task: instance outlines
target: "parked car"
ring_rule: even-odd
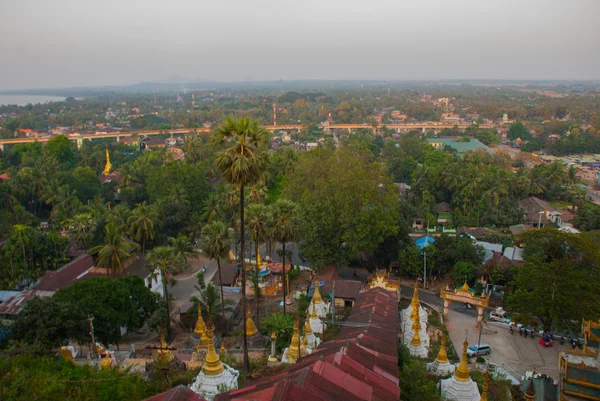
[[[510,321],[511,320],[507,318],[506,310],[505,312],[502,307],[499,307],[492,311],[489,316],[491,320],[500,322],[505,323],[509,323]]]
[[[485,344],[481,344],[478,346],[479,345],[474,345],[470,346],[467,350],[467,356],[470,358],[483,355],[489,355],[491,351],[491,349],[490,345]]]

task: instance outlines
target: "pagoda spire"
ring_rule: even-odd
[[[315,275],[315,288],[312,299],[314,303],[319,303],[324,302],[320,293],[319,286],[318,275]]]
[[[437,356],[436,360],[439,364],[448,363],[448,359],[446,349],[446,335],[445,332],[442,336],[441,345],[439,352]]]
[[[104,175],[108,175],[110,172],[112,166],[110,162],[110,158],[108,148],[106,148],[106,163],[103,172]]]
[[[202,319],[201,307],[200,303],[198,303],[197,310],[197,316],[198,316],[195,328],[194,333],[195,334],[202,337],[203,342],[205,342],[206,332],[206,327],[203,318]]]
[[[305,336],[313,333],[312,328],[310,324],[310,317],[307,311],[307,314],[305,322],[304,332]]]
[[[247,312],[246,331],[246,337],[250,337],[256,334],[258,331],[252,319],[251,314],[251,309],[249,305],[248,308]]]
[[[415,280],[413,295],[411,303],[412,310],[411,312],[410,319],[414,321],[415,319],[419,319],[419,314],[420,304],[418,292],[418,280]]]
[[[421,331],[421,326],[419,317],[413,321],[413,323],[412,328],[411,328],[414,333],[414,334],[410,343],[413,346],[418,347],[421,345],[421,341],[419,332]]]
[[[311,318],[316,319],[317,317],[316,309],[315,305],[315,301],[313,298],[312,303],[312,307]]]
[[[224,366],[220,360],[219,355],[215,350],[213,333],[214,331],[214,326],[210,326],[206,328],[207,339],[208,341],[208,349],[206,357],[202,369],[203,373],[207,376],[214,376],[219,374],[224,371]]]
[[[467,381],[471,380],[469,373],[467,362],[467,354],[468,342],[466,338],[463,344],[463,350],[461,360],[459,365],[454,374],[454,378],[459,381]]]
[[[299,357],[299,346],[300,342],[299,333],[299,320],[296,316],[294,323],[294,330],[290,345],[288,349],[287,358],[291,362],[295,363]]]
[[[489,387],[490,375],[488,371],[486,369],[486,373],[485,371],[484,375],[483,390],[481,396],[480,401],[488,401],[488,393]]]
[[[533,382],[535,373],[535,370],[533,375],[532,373],[532,375],[529,384],[525,392],[525,400],[528,401],[534,401],[536,398],[536,394]]]
[[[172,360],[173,360],[174,356],[172,355],[171,351],[167,345],[164,334],[164,333],[161,327],[160,332],[160,347],[158,348],[157,355],[156,359],[161,363],[166,364]]]

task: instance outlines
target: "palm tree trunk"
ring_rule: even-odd
[[[237,237],[237,227],[235,215],[235,211],[234,210],[233,217],[233,221],[234,237],[235,255],[235,257],[239,258],[238,250]]]
[[[255,242],[256,246],[256,265],[255,269],[256,279],[255,296],[256,300],[256,320],[257,328],[260,328],[259,309],[259,280],[258,271],[259,273],[258,260],[259,245],[258,238]]]
[[[282,251],[283,249],[282,256],[282,263],[283,281],[282,279],[283,285],[283,314],[286,315],[286,295],[287,283],[286,279],[285,260],[285,242],[282,242]]]
[[[167,314],[167,337],[170,337],[170,329],[171,331],[170,324],[170,312],[169,297],[168,288],[166,280],[166,277],[163,276],[162,279],[163,285],[163,289],[166,306]]]
[[[246,287],[246,274],[244,254],[245,248],[245,240],[244,209],[244,185],[240,185],[240,227],[241,237],[240,262],[242,274],[242,315],[247,310]],[[243,365],[245,373],[249,373],[250,369],[248,354],[248,347],[246,331],[246,327],[247,319],[242,318],[243,326],[243,342],[242,346],[243,352]]]
[[[224,297],[223,283],[222,280],[220,262],[220,258],[217,258],[218,271],[219,277],[220,288],[221,296],[221,305],[223,322],[224,322],[226,328],[227,328],[227,324],[225,322],[224,306],[225,302]],[[227,331],[226,329],[225,332]]]

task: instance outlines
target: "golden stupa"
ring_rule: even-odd
[[[246,337],[250,337],[258,333],[258,330],[253,321],[251,315],[251,309],[248,305],[247,315],[246,328]]]
[[[439,364],[443,364],[448,362],[448,359],[446,349],[446,335],[445,333],[442,335],[441,346],[437,356],[436,360]]]
[[[112,165],[111,166],[110,160],[108,148],[106,148],[106,162],[105,167],[103,171],[103,175],[109,175]]]
[[[418,280],[415,281],[415,282],[413,295],[411,303],[412,310],[411,312],[410,319],[414,321],[415,319],[419,319],[419,315],[420,303],[418,293]]]
[[[287,358],[291,363],[295,363],[299,357],[300,351],[299,325],[299,320],[296,316],[294,323],[294,330],[290,345],[287,351]]]
[[[481,396],[480,401],[488,401],[488,393],[489,387],[490,375],[488,371],[486,370],[484,374],[484,379],[482,392]],[[526,396],[527,398],[527,394],[526,392]]]
[[[420,319],[416,318],[413,322],[413,324],[411,328],[414,333],[414,334],[410,343],[413,346],[417,347],[421,345],[421,341],[419,331],[420,333],[421,329]]]
[[[305,322],[304,331],[305,336],[313,333],[312,328],[310,324],[310,317],[307,310],[307,314]]]
[[[313,303],[319,303],[323,302],[323,301],[321,294],[320,294],[318,277],[319,276],[315,275],[315,288],[314,293],[312,299]]]
[[[217,352],[215,351],[213,334],[214,330],[214,326],[208,326],[206,330],[208,345],[208,349],[204,364],[203,365],[202,370],[205,375],[210,376],[218,375],[224,371],[224,367],[221,361]]]
[[[467,362],[468,359],[467,354],[468,343],[465,338],[463,345],[463,350],[461,360],[455,372],[454,377],[456,380],[463,381],[467,381],[471,380],[469,373]]]

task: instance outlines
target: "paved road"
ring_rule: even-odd
[[[210,282],[217,271],[217,265],[216,261],[212,261],[203,255],[198,259],[194,260],[190,260],[189,264],[191,265],[189,272],[185,272],[176,277],[176,284],[169,287],[169,291],[175,299],[177,301],[182,302],[186,302],[195,291],[194,286],[197,286],[197,279],[196,275],[198,270],[205,265],[207,266],[207,271],[205,274],[205,281],[206,283]]]

